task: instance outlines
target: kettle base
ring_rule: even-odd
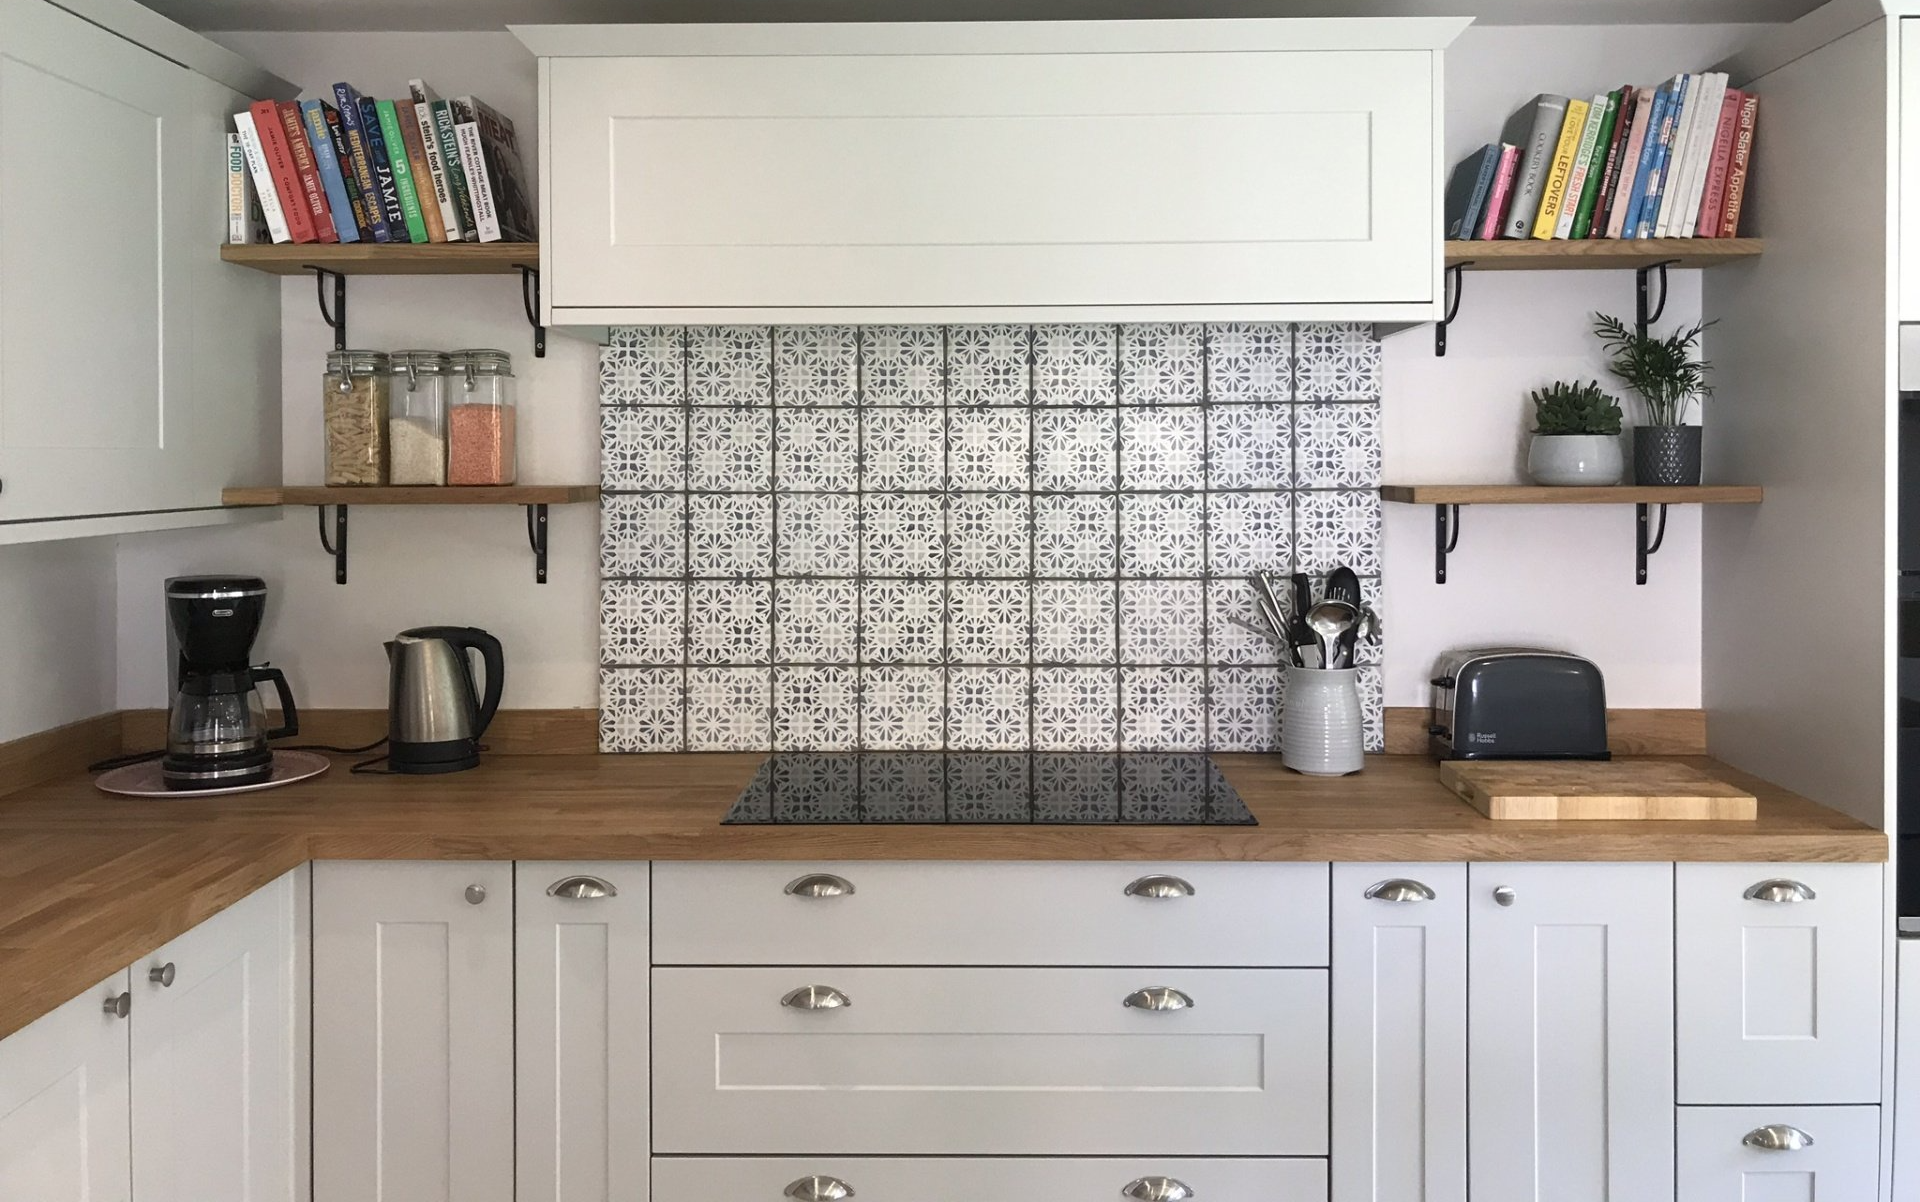
[[[479,747],[473,739],[465,738],[427,743],[391,741],[389,748],[388,767],[391,772],[399,774],[444,774],[477,768],[480,762]]]

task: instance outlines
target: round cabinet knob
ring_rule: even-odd
[[[1121,1189],[1121,1194],[1124,1198],[1140,1200],[1140,1202],[1179,1202],[1196,1197],[1194,1191],[1184,1183],[1171,1177],[1154,1176],[1137,1179]]]
[[[1139,989],[1122,1000],[1124,1007],[1159,1012],[1174,1011],[1192,1008],[1195,1003],[1191,997],[1178,989],[1161,986]]]
[[[827,1202],[854,1197],[856,1192],[845,1182],[832,1176],[811,1176],[801,1178],[789,1184],[783,1192],[785,1197],[805,1202]]]
[[[1770,1124],[1751,1131],[1743,1137],[1742,1142],[1744,1146],[1765,1151],[1798,1151],[1813,1146],[1814,1139],[1803,1130],[1784,1124]]]
[[[793,990],[782,997],[780,1004],[787,1008],[812,1011],[845,1008],[852,1004],[848,995],[834,988],[821,985],[808,985]]]
[[[1170,875],[1147,875],[1132,882],[1124,888],[1125,895],[1153,899],[1167,899],[1194,896],[1196,891],[1191,883],[1179,877]]]
[[[109,1016],[124,1019],[129,1016],[131,1008],[131,995],[126,991],[119,994],[107,997],[103,1002],[103,1012]]]
[[[162,965],[150,967],[148,974],[149,981],[164,988],[170,988],[176,980],[176,965],[172,962],[168,962]]]
[[[553,883],[546,891],[549,896],[574,900],[592,900],[617,896],[618,889],[605,879],[589,875],[579,875],[564,878]]]
[[[1493,891],[1493,899],[1499,906],[1510,907],[1515,903],[1516,895],[1512,887],[1506,886],[1498,886]]]
[[[792,896],[810,898],[827,898],[853,895],[856,891],[855,886],[844,878],[830,873],[807,874],[790,882],[785,887],[784,892]]]
[[[1412,879],[1396,878],[1375,883],[1364,892],[1364,896],[1369,899],[1400,903],[1431,901],[1436,897],[1435,892],[1423,883]]]
[[[465,900],[470,904],[475,905],[481,904],[486,900],[487,890],[483,884],[470,884],[464,891]]]
[[[1773,878],[1758,882],[1746,889],[1743,896],[1747,899],[1767,903],[1793,903],[1815,900],[1816,892],[1804,883],[1784,878]]]

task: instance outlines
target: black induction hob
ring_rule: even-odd
[[[1256,819],[1210,758],[1200,753],[787,752],[770,755],[722,821],[726,824],[845,824],[1256,825]]]

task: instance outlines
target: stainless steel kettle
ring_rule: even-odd
[[[480,739],[498,709],[504,680],[502,644],[485,630],[468,627],[425,627],[403,631],[385,645],[390,667],[389,738],[389,767],[398,774],[429,774],[455,772],[479,766]],[[484,697],[477,696],[469,657],[478,650],[484,662]]]

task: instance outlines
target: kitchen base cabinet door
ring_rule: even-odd
[[[1325,1156],[1327,1149],[1327,975],[1325,970],[666,968],[653,971],[654,1136],[656,1153],[799,1154],[820,1148],[855,1155],[1006,1155]]]
[[[1334,1202],[1464,1202],[1466,1195],[1466,1038],[1467,1034],[1466,865],[1465,864],[1335,864],[1333,870],[1332,1067],[1332,1161]]]
[[[124,1202],[130,1192],[129,1103],[129,1023],[126,1017],[104,1011],[103,1003],[128,992],[128,974],[123,972],[0,1041],[0,1199],[39,1202]]]
[[[1680,864],[1676,870],[1676,964],[1678,1100],[1683,1104],[1875,1104],[1881,1098],[1884,899],[1880,864],[1752,864]]]
[[[314,1202],[512,1202],[514,1185],[512,864],[496,862],[319,862],[313,864],[314,1128]]]
[[[644,862],[522,862],[515,863],[516,1131],[517,1202],[646,1202],[649,1136],[649,865]]]
[[[1879,1189],[1880,1113],[1878,1106],[1790,1107],[1681,1107],[1678,1118],[1678,1198],[1685,1202],[1873,1202]]]
[[[1469,866],[1469,1174],[1474,1202],[1650,1202],[1674,1197],[1673,955],[1672,864],[1496,864]]]
[[[661,1157],[653,1160],[654,1196],[684,1202],[779,1202],[783,1199],[821,1200],[852,1197],[864,1202],[1111,1202],[1115,1199],[1194,1199],[1198,1202],[1327,1202],[1327,1163],[1319,1159],[1154,1159],[1150,1158],[1074,1159],[1055,1157],[1020,1159],[819,1156],[815,1157],[715,1158]]]
[[[306,1196],[307,1066],[302,926],[305,921],[307,872],[303,867],[251,894],[139,961],[134,968],[132,1013],[134,1192],[140,1202],[292,1202]]]

